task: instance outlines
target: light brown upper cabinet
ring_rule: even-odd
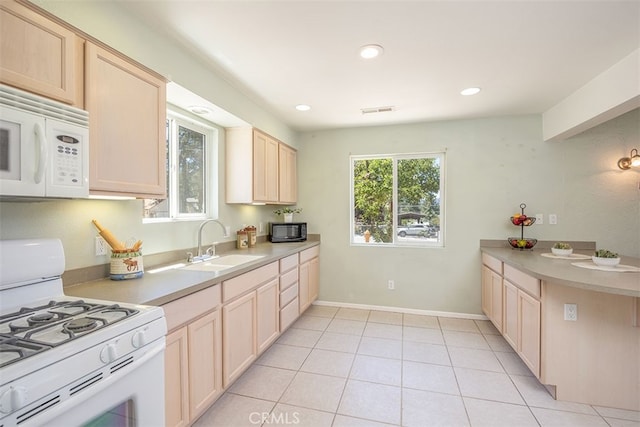
[[[166,197],[166,140],[165,136],[166,116],[166,82],[162,77],[140,67],[125,58],[91,42],[86,42],[86,107],[90,115],[90,194],[159,198]]]
[[[265,133],[253,128],[230,128],[226,130],[226,203],[235,203],[295,204],[297,200],[297,183],[296,150],[290,147]]]
[[[0,4],[0,81],[8,85],[81,108],[83,107],[83,46],[84,40],[69,29],[18,2],[2,0]]]

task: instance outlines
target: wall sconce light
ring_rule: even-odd
[[[629,157],[624,157],[618,160],[618,167],[623,170],[627,170],[633,167],[640,167],[640,154],[638,153],[638,149],[633,148],[631,151]]]

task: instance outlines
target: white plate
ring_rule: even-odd
[[[597,270],[612,272],[640,272],[640,267],[637,267],[628,265],[624,265],[620,264],[615,266],[604,266],[596,265],[592,261],[588,262],[578,262],[572,263],[572,265],[583,268]]]
[[[541,256],[550,258],[561,259],[570,259],[574,260],[583,259],[591,259],[591,256],[580,254],[573,253],[573,254],[565,256],[560,255],[556,255],[552,253],[542,253]]]

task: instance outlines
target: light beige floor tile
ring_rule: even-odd
[[[434,427],[441,426],[446,427],[457,426],[468,426],[469,424],[463,403],[460,396],[456,396],[425,391],[403,388],[403,397],[402,425],[409,427]]]
[[[315,330],[303,329],[290,328],[280,336],[276,342],[280,344],[292,345],[293,346],[307,347],[311,348],[314,347],[324,332]]]
[[[285,369],[296,370],[300,369],[300,368],[311,351],[310,348],[292,346],[275,343],[255,362],[257,364]]]
[[[402,341],[388,339],[368,337],[362,337],[357,353],[360,354],[396,359],[401,359],[402,355]]]
[[[365,328],[366,322],[362,321],[334,318],[331,322],[326,329],[329,332],[346,334],[357,335],[361,336]]]
[[[502,366],[493,351],[472,349],[473,348],[457,347],[448,347],[451,362],[454,367],[460,367],[483,370],[497,372],[505,372]]]
[[[291,326],[291,328],[304,329],[323,331],[325,330],[331,321],[331,319],[322,317],[312,316],[307,316],[303,315],[298,318]]]
[[[284,392],[292,380],[295,375],[295,371],[254,364],[229,388],[229,392],[236,394],[277,402]]]
[[[371,310],[368,320],[369,322],[390,324],[397,325],[403,325],[403,313]]]
[[[427,363],[451,366],[451,363],[447,349],[444,345],[441,345],[425,343],[409,341],[403,341],[403,351],[402,356],[404,360]]]
[[[561,427],[571,426],[590,427],[609,427],[605,420],[598,415],[591,415],[540,408],[535,407],[531,407],[531,410],[541,426],[544,427],[550,427],[554,426]]]
[[[238,427],[254,427],[259,424],[259,419],[263,413],[269,414],[276,403],[252,398],[226,393],[215,402],[213,406],[202,415],[193,425],[195,427],[227,427],[231,426]]]
[[[298,372],[280,400],[281,403],[324,411],[333,412],[337,410],[346,383],[346,379],[303,372]]]
[[[460,393],[456,380],[453,369],[448,366],[437,365],[407,361],[403,361],[402,382],[402,387],[436,392],[459,395]]]
[[[633,421],[640,423],[640,411],[636,411],[605,407],[599,406],[592,406],[601,416],[606,417],[610,417],[618,419],[622,419],[626,420]]]
[[[498,335],[484,335],[484,337],[487,342],[489,346],[493,351],[508,352],[514,352],[513,348],[502,336]]]
[[[501,335],[501,334],[496,328],[491,321],[487,320],[475,320],[475,322],[478,328],[482,334],[487,335]]]
[[[496,352],[494,353],[502,365],[504,369],[508,374],[513,375],[533,376],[533,374],[518,355],[514,352]]]
[[[487,350],[491,350],[485,338],[482,334],[476,333],[443,330],[443,334],[446,345],[449,346],[463,347]]]
[[[476,399],[465,397],[463,400],[470,420],[473,427],[537,427],[538,424],[535,418],[527,406],[516,405],[512,404],[485,400]]]
[[[531,407],[535,407],[580,413],[590,415],[597,415],[597,412],[589,405],[579,403],[555,400],[534,376],[529,376],[511,375],[511,379],[526,402]]]
[[[339,309],[335,316],[336,319],[342,319],[363,321],[367,321],[370,311],[370,310],[359,309],[351,308],[343,308],[345,307]]]
[[[301,371],[319,374],[346,378],[349,374],[354,358],[354,354],[318,349],[313,349],[305,361],[300,369]]]
[[[440,325],[436,316],[432,316],[411,314],[404,314],[403,319],[403,325],[405,326],[420,327],[425,328],[440,329]]]
[[[367,337],[381,338],[402,340],[402,326],[398,325],[378,323],[367,322],[363,335]]]
[[[604,420],[612,427],[640,427],[640,421],[636,421],[614,418],[608,417],[604,417]]]
[[[317,427],[331,427],[335,413],[319,411],[312,409],[282,404],[278,404],[262,425],[267,426],[277,425],[278,426],[292,426]]]
[[[401,378],[402,362],[398,360],[361,355],[357,355],[354,361],[349,377],[352,379],[397,386],[401,386]]]
[[[469,332],[480,333],[480,331],[476,325],[475,321],[471,319],[467,319],[444,317],[438,317],[439,322],[442,330],[449,330],[465,332]]]
[[[407,326],[403,326],[403,339],[406,341],[420,342],[434,344],[444,345],[444,341],[442,333],[440,329],[434,329],[415,327]]]
[[[370,420],[361,419],[337,414],[334,420],[332,427],[392,427],[397,425],[391,424],[381,423]]]
[[[523,405],[525,404],[513,383],[507,374],[463,368],[454,368],[456,376],[462,396]]]
[[[357,351],[361,338],[360,336],[356,335],[339,334],[331,332],[325,332],[318,341],[315,347],[321,349],[352,353]]]
[[[349,380],[346,387],[338,409],[339,414],[372,420],[385,423],[396,424],[400,424],[401,408],[401,388],[392,386],[352,380]]]
[[[339,309],[338,307],[326,306],[315,305],[311,304],[303,314],[308,315],[320,317],[324,317],[333,318]]]

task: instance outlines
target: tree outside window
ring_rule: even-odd
[[[443,246],[444,239],[443,216],[443,184],[444,153],[426,154],[372,156],[351,156],[352,198],[352,244],[365,243],[383,245],[404,245]]]

